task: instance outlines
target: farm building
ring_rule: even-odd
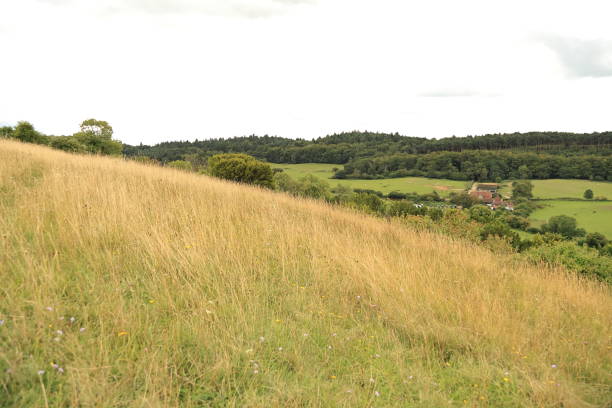
[[[484,191],[493,192],[491,193],[497,192],[498,188],[499,188],[499,184],[495,183],[478,183],[477,187],[477,191]]]

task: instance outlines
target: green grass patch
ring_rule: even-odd
[[[582,199],[585,190],[590,189],[594,192],[594,196],[603,196],[612,199],[612,183],[608,182],[599,182],[587,180],[563,179],[549,179],[547,180],[530,180],[534,186],[533,193],[535,198],[546,199],[571,198]],[[507,195],[511,195],[511,187],[512,181],[506,181],[502,190],[502,194]]]
[[[600,232],[608,237],[612,237],[612,202],[580,201],[551,200],[539,202],[545,207],[532,213],[530,218],[535,226],[539,226],[553,216],[564,215],[570,216],[576,218],[579,227],[583,228],[588,232]]]
[[[393,191],[398,191],[404,193],[416,193],[421,194],[430,193],[436,190],[441,196],[446,196],[451,192],[465,190],[472,183],[464,181],[416,177],[409,177],[386,179],[373,180],[351,179],[346,180],[332,179],[333,169],[342,167],[342,165],[334,164],[307,163],[303,164],[272,164],[272,168],[280,168],[293,178],[298,179],[307,175],[311,174],[319,178],[327,180],[331,186],[341,185],[356,189],[368,189],[380,191],[387,194]]]

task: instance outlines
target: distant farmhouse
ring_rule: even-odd
[[[489,207],[494,210],[501,208],[512,211],[514,210],[513,204],[509,201],[505,201],[498,192],[499,184],[495,183],[475,183],[475,184],[470,191],[470,195],[475,198],[476,198]]]

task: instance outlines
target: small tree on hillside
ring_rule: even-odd
[[[594,195],[593,191],[591,189],[587,189],[584,193],[584,195],[583,195],[585,199],[593,199]]]
[[[101,121],[94,119],[89,119],[82,122],[80,126],[80,132],[75,133],[74,137],[79,143],[85,147],[85,150],[91,153],[109,155],[120,155],[123,150],[123,145],[121,142],[112,139],[113,131],[112,127],[105,121]]]

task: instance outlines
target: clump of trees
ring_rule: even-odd
[[[551,217],[547,223],[541,226],[541,231],[545,233],[552,233],[561,235],[565,238],[570,239],[584,236],[586,233],[584,229],[577,227],[577,222],[575,218],[564,215],[557,216]]]
[[[107,155],[121,155],[123,150],[123,144],[119,141],[113,139],[113,129],[108,122],[94,119],[89,119],[82,122],[80,126],[80,131],[70,136],[53,136],[45,135],[37,131],[31,123],[25,121],[19,122],[14,128],[10,127],[4,127],[0,129],[0,136],[7,138],[12,138],[23,142],[46,145],[56,149],[74,153],[87,153]]]

